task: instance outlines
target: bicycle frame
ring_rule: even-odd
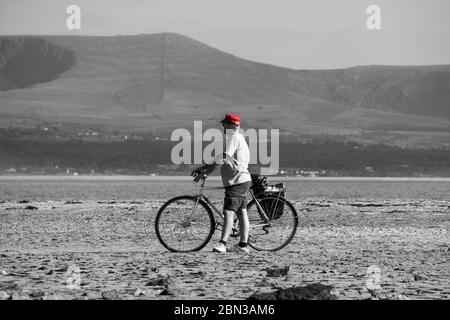
[[[224,216],[221,210],[217,209],[217,207],[203,194],[203,190],[222,190],[226,188],[222,187],[205,187],[205,184],[206,178],[203,178],[201,184],[196,186],[199,186],[199,190],[195,196],[196,197],[196,201],[193,208],[192,212],[195,212],[196,209],[199,201],[201,199],[205,201],[223,220]],[[265,211],[260,204],[258,199],[255,196],[252,190],[248,190],[252,198],[255,202],[258,208],[263,215],[265,224],[270,226],[271,223]]]

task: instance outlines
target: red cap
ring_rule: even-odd
[[[240,126],[241,121],[241,117],[237,115],[233,114],[226,114],[224,119],[220,122],[222,123],[231,124],[231,125]]]

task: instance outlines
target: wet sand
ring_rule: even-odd
[[[252,251],[248,256],[232,252],[222,255],[212,253],[211,248],[220,235],[217,230],[212,242],[200,252],[187,254],[168,253],[159,243],[154,232],[154,216],[164,201],[32,201],[26,204],[15,201],[0,202],[0,299],[31,299],[244,299],[256,292],[268,292],[293,286],[301,286],[318,282],[333,286],[339,299],[362,299],[375,298],[398,299],[450,299],[450,201],[428,200],[397,200],[375,201],[309,199],[294,202],[300,217],[299,229],[292,243],[277,253]],[[373,296],[366,287],[367,267],[375,265],[381,269],[381,288]],[[287,276],[268,277],[266,269],[291,266]]]

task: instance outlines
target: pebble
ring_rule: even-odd
[[[161,291],[160,295],[167,296],[173,296],[182,295],[186,293],[186,290],[180,287],[171,286],[167,286],[169,287],[163,288],[165,289]]]
[[[414,277],[414,281],[426,280],[427,279],[423,276],[416,274],[414,274],[413,277]]]
[[[267,293],[255,293],[246,299],[249,300],[338,300],[337,296],[332,293],[333,286],[326,285],[319,283],[314,283],[303,287],[299,287],[301,286],[287,288],[285,289],[281,288],[276,291]]]
[[[290,269],[290,266],[284,266],[286,267],[282,267],[268,268],[264,270],[267,272],[267,277],[278,277],[287,276],[288,273]]]
[[[156,278],[155,278],[146,283],[146,286],[166,286],[172,284],[173,284],[173,280],[169,277],[171,276],[160,276]]]
[[[145,296],[146,292],[145,291],[140,289],[141,288],[137,288],[134,293],[134,296],[138,297],[139,296]]]
[[[33,293],[29,294],[30,297],[35,298],[39,298],[44,296],[45,294],[44,292],[40,291],[34,291],[36,292],[31,292]]]
[[[105,291],[101,293],[102,298],[106,300],[117,300],[121,298],[116,290],[112,290],[110,291]]]
[[[0,291],[0,300],[9,300],[11,297],[8,293],[4,291]]]

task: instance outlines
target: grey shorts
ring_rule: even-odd
[[[247,194],[251,186],[251,182],[245,182],[243,183],[225,187],[225,191],[224,208],[226,210],[230,210],[236,212],[236,213],[242,209],[246,209],[248,201],[247,198]]]

